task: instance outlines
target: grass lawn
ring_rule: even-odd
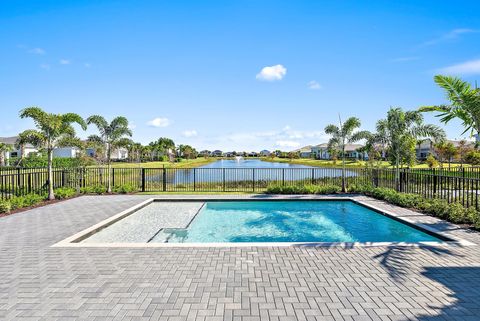
[[[334,161],[328,160],[302,159],[296,159],[274,158],[269,158],[260,158],[264,161],[271,162],[275,162],[295,164],[310,166],[323,167],[342,167],[342,161],[338,160],[335,165]],[[363,161],[350,161],[346,161],[346,167],[364,167],[367,162]],[[389,162],[385,161],[381,161],[380,164],[381,167],[389,168],[393,168]],[[428,164],[417,164],[410,168],[428,168]],[[452,162],[451,167],[452,168],[460,166],[460,164],[453,164]],[[448,163],[444,163],[443,168],[446,169],[448,168]],[[470,167],[470,165],[464,164],[464,167]],[[374,164],[377,165],[377,162]]]
[[[199,158],[195,159],[191,159],[187,160],[183,159],[179,162],[174,163],[161,161],[150,162],[140,163],[127,163],[121,162],[112,164],[112,167],[117,168],[163,168],[164,166],[170,168],[181,168],[198,167],[213,162],[217,160],[216,158]]]

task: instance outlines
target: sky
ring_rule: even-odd
[[[391,106],[412,110],[419,106],[446,103],[444,92],[433,83],[434,74],[456,75],[472,83],[480,79],[480,1],[312,1],[308,0],[216,1],[102,1],[58,1],[0,0],[0,136],[12,136],[33,126],[32,122],[18,117],[19,110],[28,106],[39,106],[52,113],[76,112],[85,118],[93,114],[101,114],[109,120],[120,115],[128,118],[136,141],[144,144],[162,137],[169,137],[179,144],[190,144],[199,150],[212,149],[245,151],[267,149],[291,150],[305,145],[322,143],[328,140],[323,130],[328,124],[353,116],[361,118],[362,129],[374,130],[377,120],[384,117]],[[454,121],[444,126],[449,138],[458,140],[463,131],[459,121]],[[78,131],[80,138],[96,132],[92,126],[86,132]],[[425,122],[440,124],[437,118],[428,114]]]

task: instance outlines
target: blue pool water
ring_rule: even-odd
[[[248,201],[246,202],[208,202],[186,229],[165,229],[162,233],[168,233],[167,239],[169,243],[244,242],[404,242],[441,241],[435,237],[350,201]]]

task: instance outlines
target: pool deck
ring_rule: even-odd
[[[480,320],[480,245],[453,244],[405,246],[395,244],[371,246],[315,246],[311,245],[246,247],[87,247],[51,246],[153,196],[133,195],[128,196],[85,196],[0,218],[0,320],[277,320]],[[365,197],[361,197],[362,202],[475,244],[480,244],[480,234],[440,220]],[[199,198],[215,198],[216,196],[159,195],[154,197],[168,199]],[[231,195],[231,198],[259,198],[264,196]],[[297,199],[311,198],[297,195]]]

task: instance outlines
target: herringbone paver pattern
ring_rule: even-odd
[[[478,246],[459,247],[447,246],[432,248],[389,247],[339,248],[285,247],[221,248],[52,248],[51,245],[145,199],[145,196],[87,196],[17,214],[0,219],[0,320],[7,320],[293,320],[480,320],[480,251]],[[469,233],[460,229],[455,232],[480,245],[479,233]],[[402,210],[407,215],[416,215],[412,211]],[[389,206],[375,200],[377,206]]]

